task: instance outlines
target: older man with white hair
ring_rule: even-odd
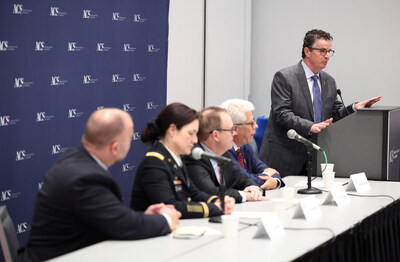
[[[248,101],[240,99],[229,99],[220,105],[220,107],[226,109],[228,113],[231,117],[234,124],[235,132],[233,136],[233,147],[226,152],[233,161],[236,168],[259,184],[262,189],[267,190],[283,187],[284,183],[281,179],[279,172],[272,168],[270,168],[256,156],[253,149],[250,144],[256,131],[257,125],[254,119],[252,112],[254,109],[254,105]]]

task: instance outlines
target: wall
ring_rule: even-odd
[[[198,110],[203,107],[204,65],[204,0],[170,0],[169,27],[168,63],[167,80],[167,104],[173,102],[182,102]]]
[[[301,48],[304,35],[309,29],[320,28],[330,32],[334,38],[333,47],[336,51],[335,56],[330,60],[326,71],[335,77],[346,104],[378,95],[383,95],[380,105],[399,105],[397,98],[400,94],[398,73],[400,69],[400,52],[397,46],[400,36],[400,16],[397,15],[400,10],[400,2],[393,0],[382,1],[374,0],[350,0],[346,1],[308,0],[299,1],[293,0],[278,1],[272,0],[241,0],[197,1],[172,0],[170,15],[170,40],[169,59],[171,60],[174,45],[185,46],[179,50],[179,57],[184,61],[177,70],[169,62],[168,75],[168,103],[173,98],[198,108],[202,101],[196,97],[202,93],[203,76],[200,56],[203,39],[196,39],[201,35],[203,18],[202,2],[206,3],[207,11],[206,66],[206,105],[216,105],[226,99],[235,97],[249,99],[257,106],[254,115],[259,116],[265,114],[269,115],[270,105],[270,86],[274,73],[284,67],[297,63],[301,58]],[[181,38],[173,39],[175,22],[185,29],[179,32]],[[186,14],[172,23],[175,8]],[[171,83],[171,72],[182,79]],[[249,17],[251,19],[250,30],[247,30]],[[197,57],[192,64],[192,56]],[[197,32],[195,39],[191,34]],[[191,44],[185,47],[188,40]]]
[[[206,45],[205,106],[212,106],[221,104],[228,98],[238,98],[247,99],[250,92],[250,78],[251,16],[251,0],[220,0],[218,1],[207,1],[206,16]]]
[[[250,92],[250,71],[251,17],[251,0],[221,0],[217,1],[195,0],[188,1],[182,0],[171,0],[170,4],[168,73],[167,88],[167,104],[178,100],[198,110],[206,106],[221,104],[225,99],[234,97],[247,99]],[[206,34],[203,33],[206,27]]]
[[[398,88],[400,81],[397,75],[400,70],[400,52],[397,45],[400,39],[400,17],[398,13],[400,9],[400,2],[392,0],[386,1],[370,0],[363,1],[357,0],[341,1],[313,0],[299,1],[293,0],[277,1],[253,0],[252,32],[251,91],[250,99],[256,106],[255,115],[269,114],[270,106],[270,87],[274,73],[281,68],[297,63],[301,58],[301,50],[304,33],[313,28],[319,28],[330,32],[334,38],[333,47],[336,51],[325,70],[335,78],[346,104],[362,100],[379,95],[383,96],[380,105],[399,105],[400,88]]]

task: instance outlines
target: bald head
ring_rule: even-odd
[[[124,111],[116,108],[105,108],[94,112],[89,118],[86,125],[84,134],[82,138],[82,144],[88,144],[99,149],[103,148],[111,143],[115,139],[122,134],[125,130],[131,126],[133,127],[133,123],[130,115]]]

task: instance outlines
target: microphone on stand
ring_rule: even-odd
[[[205,152],[202,148],[198,147],[196,147],[192,149],[192,154],[191,152],[192,157],[196,160],[205,159],[213,159],[222,164],[224,163],[228,164],[227,167],[227,172],[230,172],[231,164],[232,160],[231,159],[226,157],[220,156],[207,152]],[[225,196],[225,180],[224,176],[222,172],[220,172],[221,178],[220,176],[219,194],[221,205],[222,213],[225,214],[225,206],[224,202]],[[216,216],[214,217],[210,217],[209,222],[214,223],[222,223],[222,219],[221,216]]]
[[[345,109],[348,115],[350,115],[350,114],[345,104],[344,103],[341,93],[341,90],[339,89],[337,89],[337,94],[338,94]]]
[[[308,147],[311,147],[315,149],[316,150],[323,151],[323,149],[317,145],[306,139],[297,133],[294,129],[290,129],[287,133],[288,138],[293,139],[304,144]]]
[[[287,133],[288,138],[293,139],[306,145],[307,147],[307,156],[308,160],[307,167],[307,188],[301,189],[297,191],[300,194],[318,194],[322,193],[322,191],[318,189],[311,186],[312,165],[311,157],[311,153],[312,149],[318,150],[323,152],[323,150],[317,145],[306,139],[298,134],[297,133],[294,129],[290,129]]]
[[[233,161],[229,158],[223,156],[219,156],[208,152],[205,152],[202,148],[198,147],[194,147],[192,151],[192,157],[197,160],[199,160],[202,158],[209,159],[213,159],[219,162],[231,162]]]

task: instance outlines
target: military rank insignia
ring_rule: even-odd
[[[183,185],[182,180],[180,180],[176,175],[174,178],[173,184],[174,183],[176,193],[177,192],[182,192],[183,190],[182,183]]]

